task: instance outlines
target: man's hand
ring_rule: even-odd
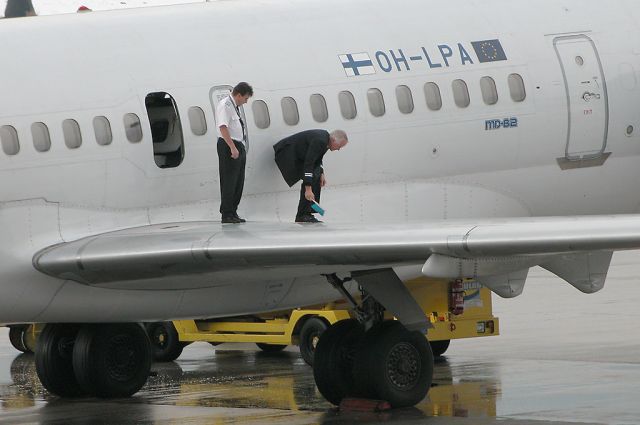
[[[315,197],[312,190],[311,186],[306,186],[305,193],[305,199],[306,199],[311,202],[315,201]]]
[[[226,125],[222,125],[219,127],[222,138],[224,139],[230,150],[232,159],[238,159],[239,157],[239,152],[234,143],[231,137],[228,129]]]
[[[321,187],[325,187],[326,183],[326,181],[324,173],[322,175],[321,173],[320,179],[320,183]]]

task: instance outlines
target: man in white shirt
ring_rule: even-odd
[[[222,98],[216,109],[216,114],[219,137],[217,143],[217,149],[219,160],[219,167],[221,198],[220,212],[222,216],[222,223],[241,223],[246,221],[238,216],[237,209],[241,199],[244,183],[246,159],[246,125],[241,117],[239,107],[247,103],[248,99],[253,95],[253,88],[246,82],[240,82],[233,89],[229,96]]]

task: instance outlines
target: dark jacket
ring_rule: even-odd
[[[275,156],[275,160],[285,180],[289,186],[293,186],[302,178],[305,185],[312,185],[314,170],[322,166],[322,161],[324,154],[328,151],[329,135],[328,131],[316,129],[318,130],[309,130],[294,134],[280,141],[274,145]]]

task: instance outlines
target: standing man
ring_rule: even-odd
[[[240,82],[233,89],[230,95],[223,98],[219,103],[216,109],[216,114],[219,137],[217,143],[217,149],[219,160],[219,170],[221,198],[220,212],[222,216],[222,223],[242,223],[246,221],[238,216],[237,211],[242,195],[244,183],[246,159],[246,126],[241,117],[239,107],[247,103],[248,99],[253,95],[253,88],[246,82]]]
[[[336,130],[330,133],[320,129],[304,131],[285,138],[274,145],[275,155],[275,160],[285,180],[290,187],[301,179],[303,180],[300,193],[300,199],[295,221],[299,223],[316,223],[321,222],[314,217],[311,206],[314,201],[319,202],[320,198],[321,187],[325,187],[326,181],[322,165],[322,159],[327,150],[338,151],[349,142],[346,133],[341,130]]]

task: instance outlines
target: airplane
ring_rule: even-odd
[[[46,323],[35,354],[36,370],[45,388],[58,396],[128,397],[141,389],[150,373],[151,352],[140,322],[233,316],[285,309],[346,298],[356,303],[357,319],[340,322],[323,333],[315,353],[314,376],[321,394],[335,405],[350,396],[388,400],[394,407],[415,405],[426,396],[432,379],[433,357],[424,335],[429,323],[402,281],[422,275],[444,279],[473,278],[502,297],[514,297],[522,293],[529,268],[540,265],[586,294],[602,289],[614,250],[640,249],[640,166],[640,89],[638,85],[640,5],[630,0],[597,1],[583,0],[514,2],[506,0],[397,1],[366,0],[242,0],[7,20],[0,25],[4,62],[0,84],[0,324]],[[351,143],[324,158],[328,185],[322,197],[326,224],[293,224],[298,193],[285,184],[274,162],[272,145],[285,136],[310,128],[345,129]],[[248,167],[240,214],[249,220],[240,225],[220,224],[214,107],[237,81],[249,81],[256,93],[242,112],[248,125]],[[399,320],[382,321],[385,309]]]

